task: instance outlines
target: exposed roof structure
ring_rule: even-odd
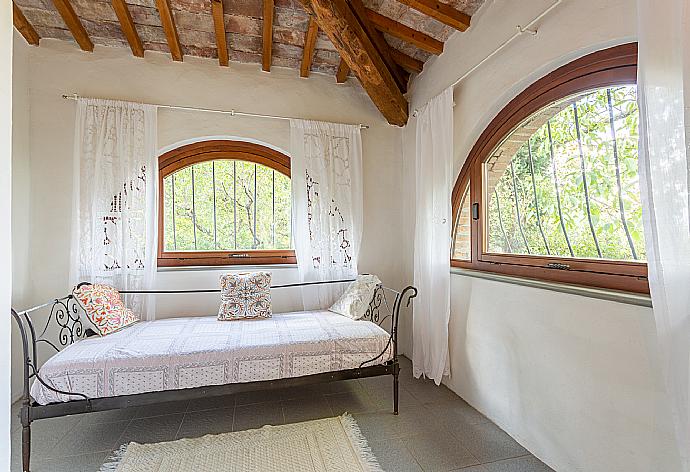
[[[484,0],[451,0],[448,4],[432,0],[113,0],[14,0],[14,24],[30,44],[38,44],[40,38],[51,38],[77,42],[83,50],[92,50],[94,45],[129,48],[139,57],[149,50],[171,53],[173,60],[183,60],[185,56],[217,58],[222,66],[231,61],[262,64],[264,70],[270,70],[271,65],[298,69],[304,77],[311,71],[337,75],[338,82],[346,81],[351,71],[357,77],[389,122],[400,124],[407,116],[391,117],[374,95],[382,80],[368,80],[361,75],[371,72],[360,65],[374,66],[386,75],[389,89],[392,76],[401,96],[405,93],[409,73],[419,72],[429,56],[442,53],[444,41],[456,30],[465,30],[469,25],[470,18]]]

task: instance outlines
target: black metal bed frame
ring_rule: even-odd
[[[24,382],[20,418],[22,426],[22,467],[24,472],[30,472],[31,424],[35,420],[132,407],[136,407],[172,401],[188,400],[205,397],[214,397],[252,391],[266,390],[343,380],[388,375],[393,375],[393,392],[394,414],[398,415],[399,369],[397,346],[397,332],[401,306],[404,300],[407,307],[417,294],[416,287],[408,286],[400,292],[379,284],[375,291],[364,318],[381,326],[390,318],[390,336],[382,352],[375,357],[360,364],[358,368],[326,372],[317,374],[272,380],[204,386],[195,388],[168,390],[110,397],[90,398],[81,393],[61,391],[46,383],[39,374],[39,363],[37,355],[37,345],[43,342],[57,351],[95,333],[82,325],[80,314],[83,310],[72,294],[52,300],[41,305],[21,311],[11,310],[11,314],[18,325],[22,341]],[[32,378],[54,392],[80,398],[75,400],[41,405],[32,400],[30,393],[30,382]],[[217,293],[219,289],[207,290],[156,290],[120,291],[124,294],[172,294]],[[50,312],[41,333],[37,335],[31,313],[50,307]],[[272,286],[273,289],[349,282],[353,280],[298,283]],[[46,336],[52,323],[56,326],[59,347]],[[370,365],[382,357],[392,346],[392,358],[384,363]],[[387,292],[395,296],[393,303],[389,304]]]

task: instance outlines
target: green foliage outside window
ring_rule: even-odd
[[[638,177],[638,112],[636,100],[636,87],[631,85],[599,89],[567,99],[549,108],[558,110],[530,135],[529,120],[512,133],[499,147],[524,140],[507,165],[497,165],[494,171],[485,166],[486,181],[491,182],[492,172],[500,173],[488,187],[488,251],[494,253],[549,255],[553,256],[621,260],[646,260]]]
[[[221,251],[271,249],[291,249],[291,185],[289,177],[260,164],[237,160],[215,160],[192,165],[164,177],[164,187],[165,251]]]

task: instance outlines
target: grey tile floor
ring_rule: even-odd
[[[112,452],[122,444],[130,442],[157,442],[260,427],[264,425],[297,422],[338,415],[347,411],[354,416],[384,470],[388,472],[430,472],[451,471],[474,472],[546,472],[552,470],[537,459],[494,424],[445,387],[436,387],[432,382],[413,379],[409,360],[402,358],[401,366],[400,415],[392,416],[392,381],[390,377],[355,380],[269,392],[248,393],[227,397],[119,410],[37,421],[32,426],[33,435],[32,472],[96,471]],[[16,416],[12,428],[12,471],[20,471],[20,426]]]

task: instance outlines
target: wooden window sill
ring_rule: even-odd
[[[157,268],[157,272],[173,272],[196,271],[245,271],[268,270],[273,271],[283,269],[288,269],[297,270],[297,264],[289,263],[291,264],[257,264],[253,265],[249,264],[242,265],[238,264],[232,265],[206,266],[182,266],[160,267]]]

